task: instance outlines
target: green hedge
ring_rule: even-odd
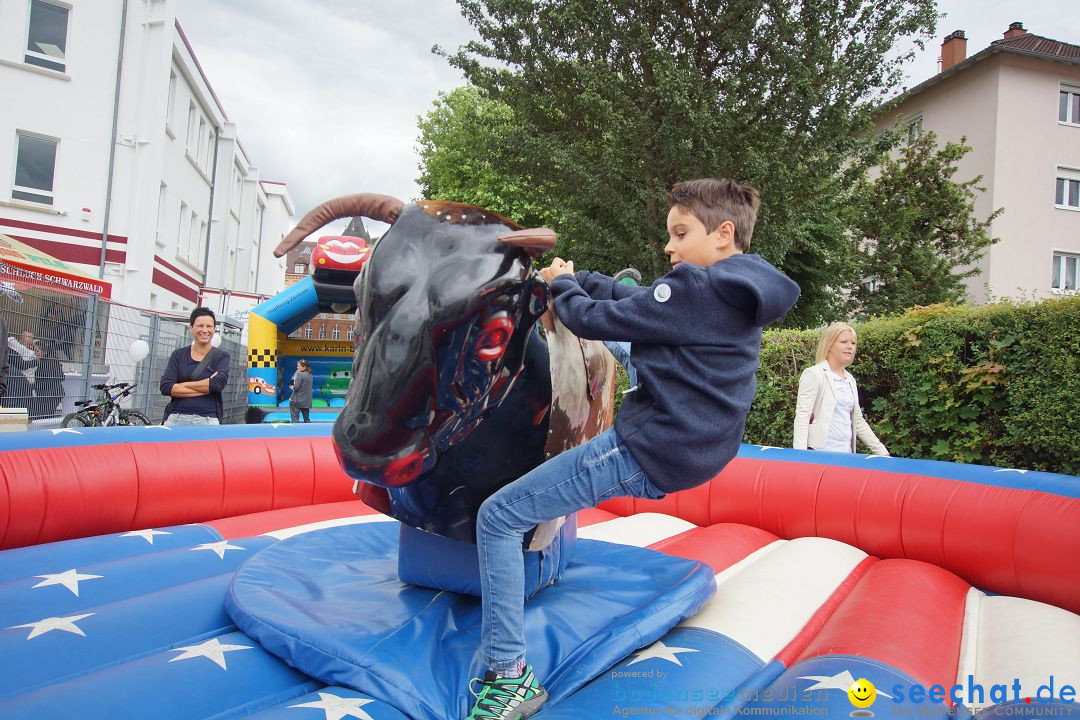
[[[1031,303],[1003,303],[977,308],[942,305],[916,309],[901,316],[871,320],[856,326],[859,341],[856,359],[850,369],[858,382],[862,408],[869,423],[894,456],[910,457],[1080,474],[1080,296]],[[820,330],[766,332],[762,348],[757,393],[747,424],[744,442],[790,447],[798,381],[801,371],[811,365]]]

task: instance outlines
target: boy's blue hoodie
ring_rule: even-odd
[[[628,341],[632,344],[631,358],[638,375],[638,389],[626,396],[615,422],[616,433],[655,485],[668,493],[694,487],[714,477],[737,453],[755,390],[755,376],[763,327],[786,315],[800,295],[799,286],[757,254],[736,254],[706,268],[684,262],[646,288],[621,284],[604,275],[587,271],[555,277],[551,284],[557,315],[568,329],[585,339]]]

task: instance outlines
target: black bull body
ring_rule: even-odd
[[[534,259],[554,244],[554,234],[546,230],[522,230],[509,221],[477,207],[425,200],[408,206],[385,196],[358,195],[332,200],[309,213],[277,249],[280,255],[331,218],[363,214],[392,223],[354,283],[357,307],[356,348],[346,405],[334,425],[333,438],[344,469],[358,482],[358,493],[367,504],[409,525],[456,540],[474,542],[477,511],[487,497],[553,455],[593,437],[611,424],[614,360],[600,342],[578,340],[549,311],[549,288],[533,267]],[[533,548],[544,545],[553,528],[542,528],[527,540]]]

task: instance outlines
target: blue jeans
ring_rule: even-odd
[[[514,668],[525,656],[524,627],[524,602],[523,535],[538,524],[588,508],[614,497],[627,496],[655,499],[663,497],[619,439],[613,428],[584,444],[559,454],[493,494],[480,507],[477,524],[477,541],[483,602],[482,613],[482,651],[488,668],[500,673]]]
[[[630,388],[636,388],[638,383],[637,378],[637,373],[631,361],[631,346],[630,342],[603,341],[606,347],[627,372],[629,379]]]

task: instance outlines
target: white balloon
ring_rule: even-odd
[[[130,344],[129,353],[134,362],[139,362],[148,356],[150,349],[148,344],[145,340],[137,339]]]
[[[211,345],[215,348],[220,348],[222,341],[220,334],[215,334],[210,341]]]

